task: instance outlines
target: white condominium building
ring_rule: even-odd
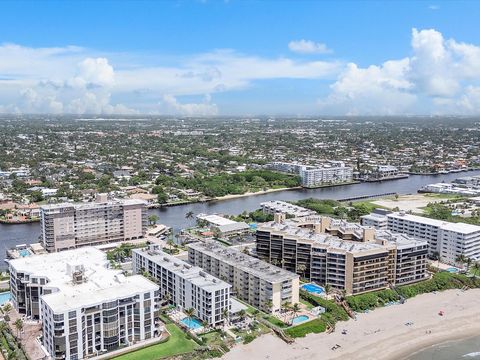
[[[373,227],[377,229],[381,229],[385,230],[388,229],[388,219],[386,215],[390,213],[391,213],[391,211],[378,208],[379,209],[376,209],[370,214],[365,215],[360,217],[360,222],[362,226],[366,226]]]
[[[333,167],[318,167],[314,168],[310,167],[305,167],[300,170],[300,174],[302,186],[307,187],[317,187],[326,184],[330,184],[348,182],[353,180],[353,170],[351,167],[343,166],[335,166]]]
[[[300,217],[314,215],[316,214],[316,212],[300,206],[292,204],[282,201],[276,201],[272,201],[264,202],[260,204],[263,211],[266,214],[284,213],[289,216]]]
[[[432,255],[438,253],[442,261],[451,264],[455,264],[459,255],[463,255],[474,260],[480,260],[480,226],[463,223],[452,223],[404,213],[401,212],[387,214],[388,222],[388,229],[394,232],[404,233],[420,239],[428,241],[429,247],[429,253]]]
[[[157,281],[160,286],[161,297],[165,297],[168,294],[170,301],[175,305],[183,309],[193,308],[195,311],[195,316],[211,325],[217,325],[223,323],[225,310],[230,311],[230,290],[231,286],[225,282],[215,277],[209,275],[198,267],[189,264],[175,257],[156,249],[153,244],[150,248],[140,249],[136,249],[132,251],[133,261],[133,271],[138,274],[146,271]]]
[[[157,336],[156,319],[156,305],[159,296],[158,285],[141,276],[124,276],[121,271],[109,269],[109,262],[103,252],[91,247],[84,248],[49,254],[30,256],[9,261],[10,281],[13,306],[19,313],[24,314],[29,318],[41,320],[43,332],[43,345],[53,359],[84,359]]]
[[[139,200],[119,200],[109,201],[103,196],[99,196],[96,202],[76,204],[67,203],[46,205],[41,207],[41,220],[42,242],[46,250],[50,252],[65,250],[87,245],[97,245],[112,242],[118,242],[143,238],[147,228],[147,215],[146,202]]]
[[[299,302],[299,275],[284,270],[252,257],[232,248],[226,247],[215,241],[205,241],[187,245],[190,263],[201,267],[207,272],[224,280],[232,285],[236,296],[253,306],[268,312],[273,311],[278,311],[283,303],[288,302],[292,304]]]

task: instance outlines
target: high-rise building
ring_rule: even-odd
[[[231,306],[230,301],[230,290],[231,286],[227,283],[213,276],[209,275],[199,267],[193,266],[177,258],[157,249],[155,245],[152,245],[148,248],[142,249],[136,249],[132,251],[133,263],[133,272],[139,274],[145,271],[157,281],[160,286],[160,292],[162,297],[168,296],[171,302],[175,305],[183,309],[193,308],[195,311],[195,316],[213,326],[223,323],[225,310],[229,311]]]
[[[157,336],[160,329],[156,325],[158,297],[159,297],[158,285],[141,276],[124,276],[120,270],[108,269],[109,262],[103,252],[92,247],[78,249],[42,255],[30,256],[9,261],[10,281],[12,301],[14,307],[20,314],[24,314],[29,318],[42,320],[43,345],[53,359],[84,359]]]
[[[303,187],[311,188],[320,186],[326,184],[331,184],[349,182],[353,180],[353,168],[346,166],[318,167],[312,167],[308,166],[301,169],[300,171],[301,183]]]
[[[391,285],[415,282],[426,278],[427,241],[419,241],[407,236],[386,231],[378,232],[374,229],[323,217],[311,217],[288,220],[277,215],[276,221],[263,224],[257,228],[257,254],[259,258],[298,274],[305,278],[322,285],[327,284],[338,290],[344,290],[348,294],[358,294],[386,288]]]
[[[475,261],[480,260],[480,226],[463,223],[454,223],[403,213],[405,212],[394,212],[386,215],[388,223],[388,229],[394,232],[399,232],[407,234],[416,238],[428,241],[430,255],[439,255],[441,260],[446,263],[455,264],[459,255],[463,255]]]
[[[293,304],[299,302],[299,276],[293,273],[271,265],[261,260],[252,257],[232,248],[226,247],[215,241],[207,241],[188,244],[189,262],[194,265],[201,267],[205,271],[231,284],[234,292],[237,297],[255,307],[268,312],[273,312],[281,309],[282,304],[286,302]]]
[[[40,211],[41,219],[42,244],[49,253],[89,245],[95,245],[113,242],[117,242],[144,238],[147,227],[147,214],[146,203],[140,200],[116,200],[108,201],[105,197],[99,196],[96,202],[77,204],[68,203],[54,204],[42,206]]]

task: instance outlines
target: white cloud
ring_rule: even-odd
[[[290,41],[288,45],[290,50],[297,53],[310,54],[316,53],[319,54],[326,54],[334,52],[323,43],[317,43],[313,41],[309,40],[301,39],[302,40]]]
[[[99,54],[87,49],[71,46],[63,48],[30,48],[8,44],[0,46],[0,111],[47,112],[117,112],[123,109],[134,108],[139,111],[155,111],[156,105],[164,95],[181,96],[194,96],[249,88],[255,81],[274,79],[320,79],[333,78],[340,69],[341,63],[334,61],[302,61],[285,58],[268,58],[242,54],[231,50],[219,50],[175,59],[174,66],[162,65],[142,65],[153,61],[151,57],[140,54]],[[125,105],[111,104],[112,99]]]
[[[0,44],[0,112],[106,113],[165,112],[189,115],[216,115],[220,110],[207,95],[205,101],[194,102],[183,100],[221,92],[246,91],[258,82],[279,79],[318,81],[319,88],[330,80],[330,94],[318,101],[318,111],[324,113],[351,114],[457,113],[474,114],[480,112],[478,94],[480,83],[480,46],[445,38],[439,31],[432,29],[412,29],[411,50],[409,56],[363,67],[353,62],[346,64],[340,61],[311,61],[280,57],[262,57],[226,49],[175,58],[164,58],[159,55],[103,53],[75,46],[47,48],[30,48],[12,44]],[[288,44],[295,51],[311,52],[328,50],[326,46],[305,39]],[[277,100],[282,103],[282,109],[290,109],[293,114],[305,106],[290,102],[284,97]],[[253,107],[244,111],[253,114],[257,109]],[[227,115],[231,110],[222,108]]]
[[[134,111],[121,104],[111,105],[110,100],[115,75],[113,68],[106,58],[86,58],[74,65],[70,65],[75,71],[70,77],[67,70],[62,76],[66,79],[58,80],[41,80],[33,81],[25,76],[24,72],[19,71],[16,82],[18,86],[18,92],[19,96],[14,104],[3,105],[0,112],[48,113],[75,113],[79,114],[90,113],[94,114],[103,113],[107,114],[116,113],[133,113]],[[63,52],[57,49],[50,51],[40,49],[41,56],[30,49],[20,51],[32,54],[40,64],[45,62],[42,56],[50,57],[59,54],[63,56],[69,53],[69,48]],[[0,64],[0,69],[6,69],[5,63]],[[45,66],[44,70],[48,74],[49,67]],[[15,51],[20,50],[15,46]],[[52,75],[50,79],[56,79]],[[7,85],[10,80],[6,80]],[[70,57],[67,62],[71,61]]]
[[[185,116],[214,116],[218,114],[218,108],[216,104],[211,103],[211,97],[209,94],[205,95],[203,103],[187,103],[183,104],[178,101],[173,95],[168,94],[163,96],[163,103],[166,107],[167,113],[171,114],[175,114]]]
[[[401,60],[393,60],[387,61],[381,65],[372,65],[363,69],[354,64],[348,64],[346,69],[339,76],[336,82],[330,86],[332,92],[325,98],[319,100],[320,109],[330,113],[381,114],[428,113],[436,114],[443,113],[466,114],[472,114],[480,111],[478,107],[478,89],[471,84],[480,81],[480,46],[456,42],[452,39],[446,41],[441,33],[433,29],[418,30],[412,28],[412,55]]]

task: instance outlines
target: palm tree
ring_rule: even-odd
[[[282,304],[282,309],[284,313],[284,319],[286,319],[286,316],[288,312],[291,308],[291,306],[290,302],[287,301]]]
[[[170,253],[172,253],[173,244],[174,244],[173,240],[172,239],[168,239],[167,241],[167,245],[169,246]]]
[[[195,309],[193,308],[189,308],[184,310],[185,314],[187,315],[188,323],[191,323],[192,320],[192,316],[193,317],[195,313]]]
[[[328,296],[331,290],[331,285],[327,283],[324,287],[325,295]]]
[[[244,319],[246,315],[246,311],[242,309],[242,311],[241,309],[238,313],[239,317],[243,320]]]
[[[271,312],[273,304],[274,303],[270,300],[267,300],[265,304],[265,306],[269,311],[270,312]]]
[[[464,264],[467,262],[467,259],[465,255],[461,254],[456,257],[456,262],[460,264],[463,269]]]
[[[5,314],[4,318],[6,322],[8,322],[10,321],[10,317],[9,314],[12,309],[12,307],[10,303],[6,303],[3,307],[3,311]]]
[[[471,265],[473,261],[470,257],[467,257],[466,260],[466,264],[467,266],[466,271],[468,274]]]
[[[7,316],[12,309],[12,307],[10,303],[6,303],[3,307],[3,312],[7,314]]]
[[[222,312],[222,314],[224,321],[224,326],[228,324],[229,320],[229,310],[226,308],[224,308]]]
[[[292,313],[293,311],[292,322],[293,320],[296,316],[300,310],[300,307],[298,303],[296,303],[291,307]]]
[[[298,264],[297,271],[300,271],[298,272],[302,273],[302,278],[305,278],[305,274],[306,268],[307,268],[305,264],[300,264],[299,266]]]
[[[169,293],[165,293],[165,294],[162,299],[162,305],[164,304],[168,304],[168,303],[171,299],[171,294]]]
[[[23,331],[23,322],[21,318],[18,318],[14,323],[15,327],[17,331],[17,337],[18,337],[20,332]]]
[[[194,215],[195,214],[191,211],[189,211],[185,214],[185,218],[188,219],[192,219]]]
[[[477,276],[477,273],[480,269],[480,262],[475,262],[472,267],[474,271],[474,276]]]

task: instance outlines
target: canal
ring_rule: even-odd
[[[364,183],[315,189],[300,189],[277,192],[219,201],[214,201],[202,203],[196,203],[150,210],[150,212],[158,215],[161,223],[171,227],[176,231],[194,224],[195,219],[185,219],[185,214],[191,211],[195,214],[206,213],[238,214],[244,211],[252,211],[259,208],[261,202],[272,200],[294,201],[311,197],[325,199],[338,199],[392,192],[403,194],[416,193],[419,188],[427,184],[437,182],[449,182],[461,176],[480,175],[480,170],[466,172],[436,175],[412,175],[408,178],[395,180],[371,183]],[[0,256],[6,257],[5,253],[7,249],[19,244],[37,242],[40,234],[39,222],[30,224],[10,225],[0,224]],[[0,261],[0,269],[4,269],[4,263]]]

